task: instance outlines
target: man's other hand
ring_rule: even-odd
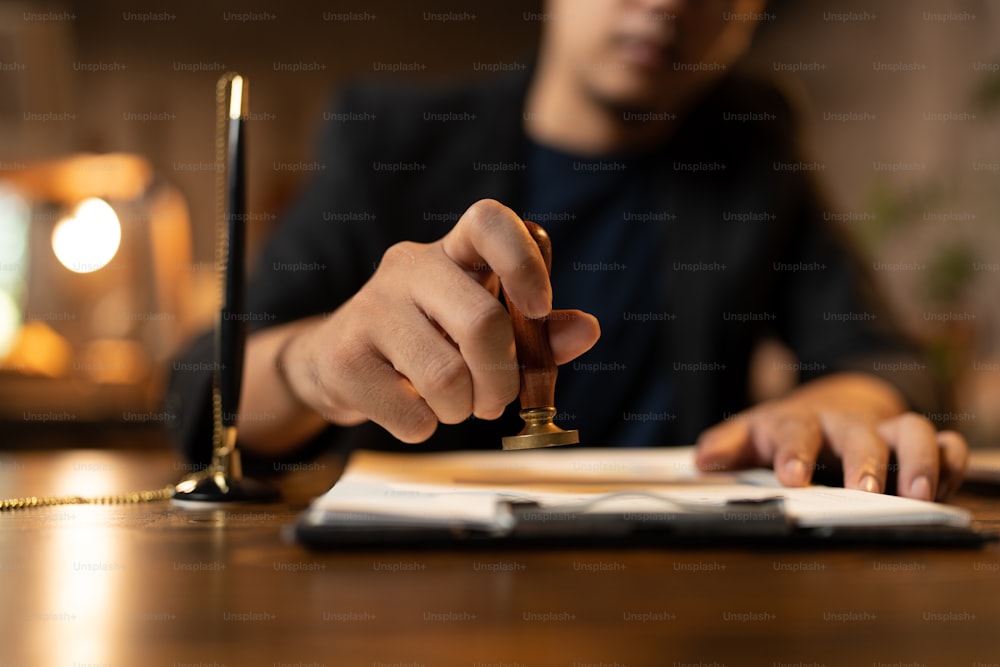
[[[966,466],[968,450],[964,437],[953,431],[937,431],[932,423],[922,415],[904,411],[898,392],[879,378],[846,372],[805,384],[786,398],[763,403],[707,430],[699,437],[696,460],[700,470],[717,471],[759,466],[773,467],[778,479],[787,486],[802,486],[811,483],[815,471],[822,470],[831,456],[839,459],[845,487],[883,493],[893,480],[898,495],[923,500],[943,500],[959,489]],[[890,455],[894,455],[895,462],[890,465]]]

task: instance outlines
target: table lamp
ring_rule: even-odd
[[[4,162],[6,169],[0,172],[0,418],[30,420],[115,421],[153,417],[159,401],[158,387],[166,361],[195,324],[187,298],[190,293],[190,225],[187,207],[179,192],[159,176],[142,156],[112,153],[98,155],[82,154],[33,163]]]

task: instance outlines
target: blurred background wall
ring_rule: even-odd
[[[0,4],[0,180],[43,161],[76,154],[113,152],[140,155],[165,183],[182,195],[192,230],[184,272],[187,315],[172,321],[175,330],[154,361],[161,369],[180,339],[208,321],[214,298],[213,257],[215,80],[231,68],[249,77],[251,94],[249,183],[252,251],[256,251],[308,174],[315,138],[326,122],[323,113],[339,83],[354,77],[424,81],[488,76],[489,66],[529,61],[545,18],[541,0],[486,2],[380,0],[309,2],[207,0],[153,4],[114,0],[43,2],[16,0]],[[809,142],[831,195],[833,224],[843,225],[869,253],[876,277],[889,292],[908,330],[932,344],[935,372],[954,387],[952,409],[939,420],[953,422],[979,442],[989,441],[1000,432],[1000,269],[1000,0],[821,0],[775,1],[770,5],[749,58],[756,68],[786,80],[805,108]],[[0,393],[15,386],[17,368],[0,368]],[[144,405],[154,406],[158,384],[155,373]],[[121,408],[94,412],[94,419],[115,419]],[[398,63],[419,65],[415,72],[387,72]],[[780,386],[781,378],[768,378],[765,362],[761,387]]]

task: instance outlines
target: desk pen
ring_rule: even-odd
[[[242,381],[246,337],[245,272],[245,235],[246,213],[244,124],[246,115],[246,80],[238,74],[227,74],[220,79],[218,92],[219,106],[227,110],[226,116],[220,120],[217,155],[225,160],[225,181],[222,193],[224,204],[224,218],[219,228],[220,236],[225,234],[225,243],[218,243],[218,263],[222,278],[222,300],[215,330],[215,364],[213,380],[213,458],[208,468],[185,479],[175,487],[174,500],[208,502],[265,501],[277,498],[277,490],[267,485],[243,477],[237,441],[237,423]],[[223,105],[228,88],[228,105]]]
[[[245,225],[245,189],[243,77],[236,75],[231,80],[229,109],[227,127],[228,133],[226,165],[225,210],[226,243],[222,245],[224,256],[222,301],[215,332],[215,357],[218,362],[214,370],[219,403],[222,442],[214,443],[216,448],[222,446],[231,451],[235,448],[238,412],[242,380],[246,334],[246,322],[244,285]]]

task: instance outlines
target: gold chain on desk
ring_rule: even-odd
[[[122,494],[91,497],[79,496],[56,496],[12,498],[0,501],[0,512],[43,507],[70,505],[109,505],[132,504],[167,500],[173,497],[175,487],[171,485],[160,489],[139,491]]]

